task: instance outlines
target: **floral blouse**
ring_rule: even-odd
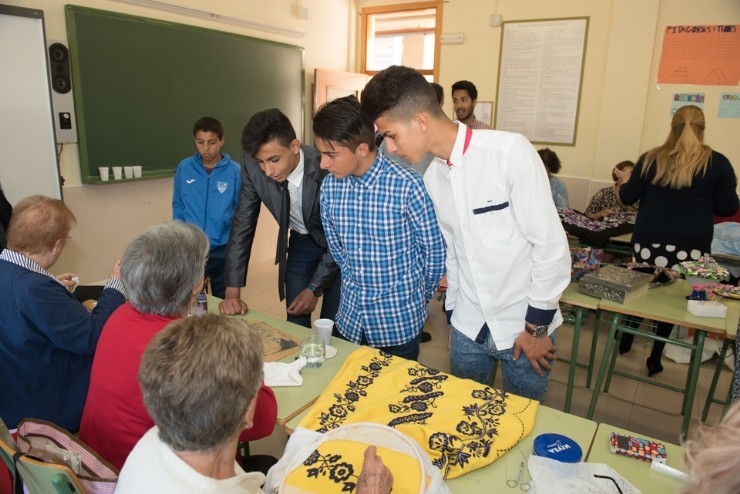
[[[603,188],[596,193],[591,199],[584,214],[589,215],[600,212],[605,209],[611,209],[615,212],[629,212],[636,213],[639,208],[639,201],[632,205],[624,205],[619,199],[615,193],[615,189],[613,186]]]

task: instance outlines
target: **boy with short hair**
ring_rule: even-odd
[[[327,247],[319,212],[319,188],[327,173],[319,168],[319,157],[313,148],[301,144],[289,119],[277,107],[254,113],[242,131],[242,183],[238,207],[233,219],[226,264],[227,282],[226,298],[219,305],[221,313],[230,315],[247,313],[248,306],[240,297],[240,288],[244,286],[260,209],[263,203],[278,223],[279,229],[275,263],[279,265],[279,278],[278,285],[280,300],[286,299],[287,321],[311,328],[311,317],[319,298],[323,297],[321,317],[333,320],[339,303],[340,293],[339,270]]]
[[[196,121],[193,127],[193,134],[197,152],[192,156],[181,161],[176,170],[172,203],[173,219],[189,223],[199,227],[208,237],[210,247],[208,259],[205,270],[205,278],[210,279],[212,295],[223,299],[225,295],[225,284],[224,280],[226,249],[229,237],[231,220],[237,206],[241,180],[239,165],[227,154],[219,152],[224,142],[224,133],[222,124],[216,119],[211,117],[202,117]]]
[[[418,358],[421,333],[428,311],[427,303],[433,295],[444,272],[445,248],[431,201],[420,176],[409,168],[395,163],[376,150],[372,123],[363,118],[357,97],[349,96],[337,99],[323,106],[315,116],[313,126],[317,148],[321,154],[321,167],[331,173],[324,181],[321,192],[321,216],[330,250],[342,273],[342,296],[336,321],[337,330],[348,340],[378,348],[394,355],[413,360]]]
[[[549,382],[549,371],[555,358],[554,331],[563,322],[557,302],[570,280],[570,256],[567,240],[552,200],[546,173],[536,152],[529,142],[519,134],[489,130],[472,130],[463,123],[455,124],[440,109],[433,90],[420,73],[408,67],[392,66],[376,75],[362,91],[362,108],[367,118],[375,122],[388,143],[388,149],[417,161],[428,151],[437,156],[423,177],[435,206],[447,248],[448,287],[445,307],[451,311],[451,373],[488,385],[494,360],[503,362],[504,391],[543,401]]]

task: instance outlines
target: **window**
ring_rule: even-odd
[[[362,27],[361,72],[372,75],[391,65],[403,65],[415,68],[431,81],[438,78],[442,7],[441,1],[362,8]]]

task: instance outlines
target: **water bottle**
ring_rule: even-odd
[[[202,290],[198,295],[196,299],[195,310],[194,312],[196,316],[202,316],[208,313],[207,305],[207,296],[205,290]]]

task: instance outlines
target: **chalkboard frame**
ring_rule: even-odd
[[[273,107],[281,108],[294,125],[298,135],[302,135],[305,101],[304,47],[189,25],[72,5],[65,7],[79,139],[79,155],[81,179],[84,184],[108,184],[171,177],[182,159],[195,153],[191,128],[197,118],[208,115],[219,119],[225,127],[225,143],[222,151],[238,162],[241,156],[241,130],[254,112]],[[98,166],[123,166],[142,165],[142,179],[100,181]]]

